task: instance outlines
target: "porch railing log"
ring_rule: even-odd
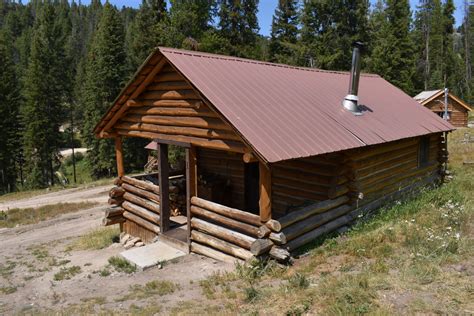
[[[225,206],[209,201],[196,197],[192,197],[190,202],[194,205],[199,207],[227,217],[247,223],[252,225],[259,226],[262,224],[258,215],[253,214],[236,209]]]
[[[246,260],[253,258],[252,252],[237,246],[233,244],[210,235],[200,232],[194,229],[191,233],[191,239],[196,242],[213,247],[214,248],[222,251],[227,254],[230,254],[241,259]]]
[[[228,227],[247,234],[253,237],[257,237],[258,233],[258,227],[253,226],[224,216],[193,205],[191,208],[191,213],[201,218],[211,220],[211,221]]]
[[[124,183],[122,186],[125,190],[126,191],[134,194],[137,196],[139,196],[150,200],[155,202],[159,203],[160,199],[159,194],[153,193],[146,190],[141,189],[132,185]]]
[[[122,204],[123,208],[129,212],[141,217],[154,224],[154,225],[158,225],[160,222],[160,216],[155,213],[152,212],[147,209],[137,205],[131,203],[127,201]]]
[[[134,193],[127,192],[123,195],[123,199],[129,202],[145,208],[158,214],[160,213],[160,204],[153,201],[142,198],[133,194]]]
[[[134,214],[134,213],[127,211],[123,212],[123,217],[150,231],[155,233],[156,234],[160,233],[160,230],[159,226],[154,223],[152,223],[141,217]]]
[[[247,235],[217,225],[195,217],[191,218],[191,225],[192,229],[196,229],[206,233],[237,245],[248,250],[249,250],[252,244],[256,239]]]

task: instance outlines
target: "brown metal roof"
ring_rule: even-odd
[[[140,77],[141,73],[154,58],[162,54],[229,122],[252,148],[263,158],[270,163],[285,160],[311,156],[397,140],[427,134],[453,130],[453,126],[443,120],[399,89],[377,75],[361,74],[359,94],[360,103],[369,109],[361,116],[355,116],[343,108],[341,103],[347,92],[349,81],[349,73],[319,70],[311,68],[301,68],[212,54],[166,48],[158,48],[147,60],[117,99],[121,100]],[[116,101],[95,128],[95,132],[99,133],[109,119],[123,103]]]
[[[377,75],[362,74],[360,80],[359,97],[361,105],[365,105],[369,109],[361,116],[355,116],[342,108],[341,103],[348,90],[349,73],[325,71],[308,68],[300,68],[218,55],[164,48],[158,49],[209,101],[242,135],[262,157],[271,162],[316,155],[438,132],[451,131],[453,127],[414,100],[409,96]]]

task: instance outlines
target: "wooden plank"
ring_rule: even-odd
[[[115,137],[115,152],[116,156],[117,172],[118,176],[121,177],[125,174],[124,168],[123,157],[122,139],[119,135],[118,137]]]
[[[170,227],[170,216],[171,216],[169,204],[169,173],[168,150],[168,145],[160,143],[158,147],[158,165],[159,175],[160,201],[160,223],[161,231],[164,232],[168,231]]]
[[[237,246],[233,244],[222,240],[210,235],[200,232],[194,229],[191,233],[191,239],[201,244],[207,245],[231,255],[239,258],[244,260],[248,260],[253,258],[253,254],[249,251],[243,248]]]
[[[259,186],[260,190],[259,205],[259,210],[260,218],[261,222],[265,222],[271,219],[272,213],[271,215],[271,210],[272,204],[271,206],[272,187],[271,172],[268,166],[261,162],[259,164]]]
[[[261,225],[260,217],[257,215],[233,208],[225,206],[209,201],[196,197],[191,198],[191,204],[199,207],[213,212],[233,219],[253,225],[257,227]]]

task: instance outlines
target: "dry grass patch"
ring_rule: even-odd
[[[110,227],[102,227],[98,229],[92,231],[83,236],[80,237],[75,240],[67,247],[67,251],[76,250],[97,250],[105,248],[109,246],[115,242],[119,242],[120,229],[117,225]]]
[[[85,209],[91,208],[99,204],[98,203],[92,202],[80,202],[78,203],[61,203],[43,206],[36,208],[28,208],[20,209],[16,208],[5,211],[0,211],[0,228],[6,227],[10,228],[19,225],[24,225],[36,223],[59,216],[63,214],[76,212]]]

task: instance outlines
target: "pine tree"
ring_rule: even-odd
[[[474,78],[473,74],[474,64],[474,5],[469,4],[468,0],[465,0],[464,9],[464,20],[462,28],[463,35],[464,53],[463,51],[464,58],[465,76],[464,81],[466,85],[465,99],[470,103],[474,103]]]
[[[15,163],[18,157],[20,144],[19,139],[19,119],[20,95],[20,88],[15,71],[15,66],[13,61],[12,36],[6,31],[0,31],[0,118],[0,129],[2,132],[2,137],[0,137],[0,193],[13,191],[15,187],[17,175]]]
[[[377,7],[376,16],[376,22],[374,25],[378,28],[373,30],[375,37],[372,46],[372,53],[368,65],[369,70],[380,75],[409,94],[413,94],[415,91],[413,84],[413,79],[415,71],[415,61],[413,47],[413,43],[410,32],[411,18],[410,6],[408,0],[401,1],[397,0],[385,0],[385,2],[379,2]]]
[[[218,11],[220,34],[229,42],[230,50],[230,54],[245,57],[253,57],[257,56],[256,49],[259,29],[257,17],[258,7],[258,0],[219,0],[219,13]]]
[[[64,84],[65,53],[61,27],[57,22],[57,17],[53,5],[49,2],[45,2],[39,10],[39,15],[35,23],[30,55],[25,82],[25,103],[22,109],[22,114],[24,129],[23,135],[24,145],[24,152],[27,164],[27,184],[31,187],[43,187],[49,184],[54,184],[54,165],[57,161],[61,137],[59,128],[63,120]]]
[[[155,47],[164,44],[163,31],[162,32],[163,27],[162,23],[166,23],[167,15],[166,4],[166,0],[142,0],[142,3],[134,21],[131,24],[127,33],[127,53],[129,61],[129,69],[132,73],[142,63]]]
[[[309,60],[314,61],[315,66],[326,69],[341,70],[346,70],[350,69],[351,63],[351,46],[354,41],[361,41],[366,43],[369,39],[368,28],[368,14],[369,2],[365,0],[353,0],[349,1],[340,0],[336,1],[308,1],[304,2],[302,17],[302,42],[306,51],[306,56]],[[313,66],[313,61],[309,63]]]
[[[84,118],[82,132],[85,141],[89,150],[87,157],[90,164],[93,176],[98,177],[111,174],[115,167],[113,144],[110,140],[100,140],[95,137],[93,131],[95,126],[120,91],[120,87],[125,75],[125,66],[126,56],[124,48],[124,33],[123,24],[119,14],[116,8],[107,2],[104,6],[98,26],[97,30],[93,37],[85,68],[85,82],[81,97],[81,103],[84,107]]]
[[[297,43],[298,37],[298,0],[280,0],[277,8],[273,17],[272,24],[270,44],[270,61],[291,64],[298,64],[298,47]]]
[[[166,36],[165,44],[174,47],[182,47],[188,49],[196,49],[196,42],[198,44],[204,33],[210,31],[216,4],[216,0],[197,0],[193,1],[181,0],[171,0],[169,31],[162,35]]]

